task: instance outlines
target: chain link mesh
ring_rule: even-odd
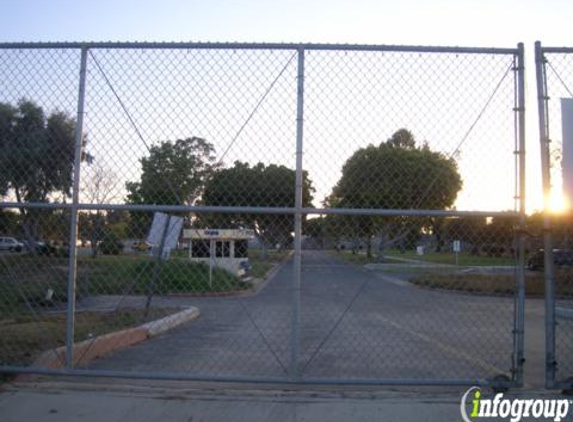
[[[515,334],[517,222],[516,52],[394,50],[352,48],[324,49],[301,46],[290,48],[128,47],[88,48],[81,163],[74,163],[80,49],[0,49],[0,148],[8,154],[0,159],[0,187],[4,205],[0,214],[0,234],[8,246],[0,251],[0,364],[4,367],[62,368],[66,361],[66,320],[69,262],[77,255],[73,367],[81,369],[212,377],[443,381],[515,377]],[[77,243],[69,245],[74,166],[80,164]],[[297,147],[297,129],[305,129],[301,152]],[[296,155],[303,152],[303,164],[297,180]],[[302,215],[302,234],[295,230],[295,215]],[[297,208],[297,188],[302,200]]]

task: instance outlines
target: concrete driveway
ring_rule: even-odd
[[[304,377],[321,378],[475,379],[492,377],[501,374],[509,376],[512,367],[514,303],[512,298],[480,296],[422,289],[405,282],[406,274],[389,274],[383,270],[371,271],[344,262],[321,251],[304,251],[300,325],[301,344],[299,369]],[[258,294],[247,297],[192,298],[156,298],[154,304],[191,305],[198,307],[202,314],[199,320],[182,326],[166,334],[101,359],[89,365],[89,369],[182,373],[223,376],[287,377],[291,366],[292,310],[292,285],[293,261],[287,262]],[[542,324],[541,303],[533,303],[528,310],[528,319],[536,332]],[[532,334],[528,343],[542,357],[543,338],[539,331]],[[538,371],[533,384],[538,384],[543,365],[537,369],[537,362],[532,370]]]

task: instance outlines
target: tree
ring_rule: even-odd
[[[43,109],[32,101],[21,99],[15,107],[7,103],[0,103],[0,194],[4,195],[12,193],[18,202],[47,202],[55,195],[60,195],[64,201],[70,196],[73,176],[75,148],[75,137],[76,121],[63,112],[56,111],[46,115]],[[37,209],[21,209],[23,220],[23,229],[28,240],[34,241],[40,237],[39,223],[45,212]],[[84,151],[81,159],[91,161],[91,156]],[[87,137],[83,136],[83,146],[85,147]]]
[[[20,220],[20,215],[13,211],[4,209],[0,209],[0,233],[10,236],[19,236]]]
[[[347,160],[342,169],[342,176],[327,200],[327,205],[332,207],[394,209],[445,209],[452,206],[463,184],[455,161],[439,152],[432,151],[427,144],[418,146],[411,132],[406,129],[399,129],[391,138],[377,146],[372,145],[359,149]],[[420,233],[421,222],[416,223],[416,227],[411,226],[413,219],[385,219],[362,216],[348,218],[350,230],[366,240],[368,246],[367,253],[371,256],[371,241],[374,235],[379,232],[383,235],[391,235],[392,239],[409,238],[412,244],[413,234]],[[391,227],[387,224],[389,221],[393,221]]]
[[[85,201],[89,203],[100,204],[108,203],[116,198],[119,186],[119,181],[114,171],[106,166],[101,162],[95,159],[93,163],[83,176],[81,191]],[[106,235],[107,230],[106,223],[106,212],[98,209],[94,212],[87,213],[87,222],[85,218],[81,223],[87,224],[87,229],[79,230],[84,234],[90,232],[87,236],[90,240],[92,258],[96,258],[98,250],[98,243],[102,241]]]
[[[281,165],[259,163],[252,167],[247,163],[236,161],[233,167],[217,171],[207,183],[203,197],[203,205],[214,206],[259,207],[295,207],[295,171]],[[244,214],[215,214],[203,217],[204,224],[230,228],[239,227],[245,227],[254,229],[258,237],[262,241],[264,253],[267,247],[278,243],[284,246],[291,241],[294,224],[293,214],[274,214],[246,213]],[[303,172],[303,206],[311,206],[314,190],[306,172]]]
[[[482,248],[487,255],[500,256],[506,253],[513,255],[516,249],[516,242],[515,229],[518,224],[518,218],[510,212],[507,212],[507,215],[500,215],[492,218],[490,222],[486,226],[484,241],[485,244]]]
[[[127,182],[126,187],[128,192],[127,201],[133,204],[193,205],[200,196],[207,178],[216,168],[215,159],[215,151],[213,145],[202,138],[192,137],[193,138],[180,139],[173,142],[166,141],[150,147],[149,156],[141,159],[142,172],[140,182]],[[131,230],[140,235],[149,229],[152,217],[151,213],[131,213]]]
[[[325,249],[328,240],[327,225],[327,216],[319,216],[312,218],[307,218],[304,222],[303,228],[303,232],[306,237],[306,246],[310,248],[316,248]]]

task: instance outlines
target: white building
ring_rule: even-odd
[[[234,274],[241,275],[248,266],[248,242],[255,237],[253,229],[185,229],[183,235],[184,240],[189,242],[189,257],[192,262],[203,262],[209,265],[216,267],[222,268]]]

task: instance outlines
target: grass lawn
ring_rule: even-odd
[[[432,274],[415,276],[409,280],[414,284],[433,289],[459,291],[486,294],[492,294],[507,295],[514,294],[516,290],[515,282],[515,278],[513,274],[456,274],[452,273],[448,274]],[[556,296],[566,298],[573,298],[573,273],[570,271],[557,271],[555,281],[555,292]],[[526,294],[530,297],[543,297],[545,292],[544,279],[544,274],[540,272],[526,274]]]
[[[180,293],[184,292],[189,293],[225,292],[249,289],[249,285],[240,281],[236,276],[218,268],[214,268],[210,279],[210,272],[208,264],[191,262],[183,258],[175,258],[157,263],[154,259],[149,257],[127,256],[103,256],[96,259],[81,259],[78,263],[78,293],[90,295],[99,294],[147,294],[150,290],[155,294]],[[155,271],[158,275],[155,284],[153,283]]]
[[[456,265],[456,261],[455,254],[450,252],[446,253],[427,253],[423,255],[417,255],[416,251],[406,251],[403,253],[394,249],[386,250],[383,261],[379,262],[376,255],[368,259],[364,251],[360,251],[354,255],[350,250],[343,250],[339,252],[333,251],[327,251],[332,256],[337,257],[351,263],[358,265],[363,265],[371,263],[398,264],[402,263],[406,264],[401,259],[413,260],[441,264]],[[493,257],[472,255],[461,252],[458,256],[458,266],[510,266],[515,265],[515,260],[507,257]]]
[[[41,352],[65,345],[66,333],[66,314],[49,315],[41,314],[36,317],[29,315],[10,318],[0,318],[0,365],[21,366],[30,365]],[[87,312],[78,313],[76,317],[75,336],[75,342],[81,341],[107,333],[139,325],[149,321],[155,320],[175,312],[173,309],[157,309],[151,308],[148,317],[144,316],[144,310],[124,309],[109,313]]]
[[[79,257],[77,268],[77,297],[100,294],[116,295],[145,294],[151,291],[155,294],[190,292],[195,293],[224,292],[244,290],[250,287],[248,283],[241,282],[237,277],[221,269],[214,269],[210,280],[208,266],[201,263],[192,263],[185,259],[172,259],[157,264],[151,257],[138,255],[119,256]],[[65,302],[67,293],[67,259],[41,256],[21,255],[4,256],[0,261],[0,318],[6,314],[20,314],[29,312],[29,307],[36,308],[47,305],[46,294],[49,289],[53,290],[53,302]],[[153,284],[153,275],[156,270],[157,274],[156,284]]]
[[[455,265],[456,263],[455,253],[449,252],[438,253],[434,252],[425,253],[424,255],[417,255],[416,251],[406,251],[403,253],[395,249],[391,249],[385,252],[388,258],[396,258],[409,259],[435,263]],[[491,257],[479,255],[473,255],[465,253],[460,253],[458,256],[458,266],[510,266],[515,265],[515,259],[508,257]]]
[[[189,262],[186,254],[180,255],[175,254],[167,261],[157,262],[146,254],[136,255],[99,256],[95,259],[88,256],[78,256],[76,293],[78,298],[99,294],[110,295],[144,295],[150,292],[156,295],[175,293],[217,293],[248,290],[252,285],[242,281],[234,275],[222,269],[214,268],[211,277],[208,264],[203,263]],[[36,308],[49,305],[51,301],[45,300],[49,288],[53,291],[53,302],[65,303],[67,294],[68,262],[66,258],[24,255],[3,255],[0,260],[0,319],[5,315],[25,314],[30,312],[30,308]],[[249,250],[249,259],[251,266],[251,275],[256,278],[262,278],[274,267],[289,256],[289,251],[268,250],[268,258],[262,258],[260,250]],[[154,284],[154,273],[158,274]]]

